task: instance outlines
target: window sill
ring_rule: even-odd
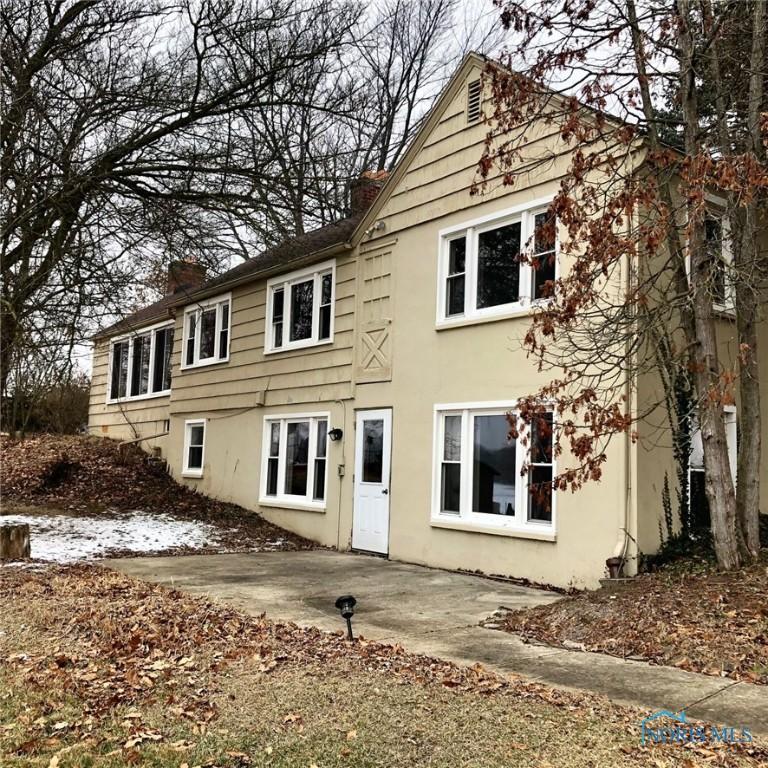
[[[713,307],[713,312],[715,316],[725,320],[735,320],[735,308],[730,306],[714,304]]]
[[[447,529],[509,537],[550,542],[556,542],[556,533],[552,530],[526,530],[495,525],[486,525],[470,522],[455,521],[442,518],[431,518],[430,527]]]
[[[227,357],[207,360],[191,364],[183,364],[179,367],[181,371],[192,370],[200,368],[208,367],[219,364],[228,363],[230,358],[228,354]]]
[[[301,502],[290,500],[270,497],[268,498],[260,498],[258,503],[261,506],[272,508],[277,508],[318,513],[324,514],[326,511],[326,507],[325,503],[318,504],[314,504],[307,502]]]
[[[203,470],[185,470],[181,472],[183,478],[198,479],[203,477]]]
[[[452,328],[481,324],[529,316],[532,315],[534,310],[538,305],[534,304],[507,311],[503,313],[468,317],[458,317],[454,319],[441,319],[436,322],[436,330],[440,331]]]
[[[133,396],[125,396],[127,397],[113,399],[109,398],[105,401],[107,405],[114,405],[158,398],[165,397],[169,397],[171,394],[171,390],[169,389],[161,392],[156,392]]]
[[[269,349],[265,347],[264,351],[264,355],[270,355],[289,352],[296,350],[300,350],[315,347],[328,345],[333,343],[333,337],[329,339],[324,339],[320,341],[310,341],[307,343],[295,343],[277,348]]]

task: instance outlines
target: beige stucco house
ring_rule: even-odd
[[[638,549],[650,553],[658,547],[662,481],[672,462],[671,452],[621,436],[612,440],[602,480],[574,493],[531,494],[530,483],[544,489],[558,469],[546,448],[531,457],[524,446],[507,440],[506,413],[514,412],[516,400],[547,381],[520,346],[546,275],[516,262],[511,274],[504,246],[526,243],[558,187],[567,162],[547,164],[524,187],[497,187],[483,196],[469,196],[486,130],[479,118],[478,82],[485,60],[470,54],[443,93],[411,147],[367,211],[361,204],[350,218],[287,242],[201,285],[194,270],[179,269],[167,297],[99,334],[95,342],[89,431],[110,438],[135,441],[163,455],[173,476],[200,491],[256,511],[280,525],[329,546],[378,553],[397,560],[522,578],[563,587],[595,586],[604,573],[606,558],[625,552],[630,572]],[[560,271],[556,242],[538,248],[552,251],[551,267]],[[531,141],[554,141],[542,133]]]

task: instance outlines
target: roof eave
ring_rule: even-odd
[[[271,266],[210,287],[203,287],[193,292],[187,294],[172,303],[171,308],[176,308],[188,305],[196,301],[208,298],[258,280],[286,272],[292,269],[317,262],[334,255],[352,250],[353,244],[347,240],[290,260],[278,263]]]

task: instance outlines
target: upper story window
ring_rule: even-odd
[[[335,284],[335,262],[330,261],[271,279],[267,284],[267,304],[265,338],[265,353],[269,353],[329,343],[333,340]]]
[[[708,215],[704,222],[705,244],[708,256],[711,261],[710,288],[714,310],[725,313],[732,313],[734,309],[733,282],[732,277],[732,256],[728,234],[723,221],[712,215]]]
[[[182,368],[202,366],[228,361],[229,357],[229,348],[231,317],[231,295],[225,295],[202,301],[185,309],[184,316],[184,335]]]
[[[171,388],[171,357],[173,345],[173,326],[165,324],[148,328],[127,337],[117,338],[111,341],[109,375],[108,402],[130,399],[144,398],[167,395]]]
[[[539,207],[476,222],[441,232],[437,324],[444,326],[514,314],[523,310],[533,302],[551,297],[557,275],[557,222]]]
[[[468,406],[460,404],[436,407],[434,473],[433,520],[451,521],[519,531],[553,533],[555,520],[553,483],[555,476],[553,448],[553,419],[551,411],[535,417],[524,442],[510,437],[510,427],[507,417],[513,407],[480,404]]]

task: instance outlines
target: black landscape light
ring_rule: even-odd
[[[351,595],[345,595],[337,598],[335,602],[335,606],[340,612],[342,617],[346,620],[348,632],[348,639],[353,640],[351,620],[354,613],[354,607],[356,604],[356,599]]]
[[[338,428],[333,428],[328,432],[328,436],[331,441],[337,441],[341,439],[343,435],[342,429]]]

